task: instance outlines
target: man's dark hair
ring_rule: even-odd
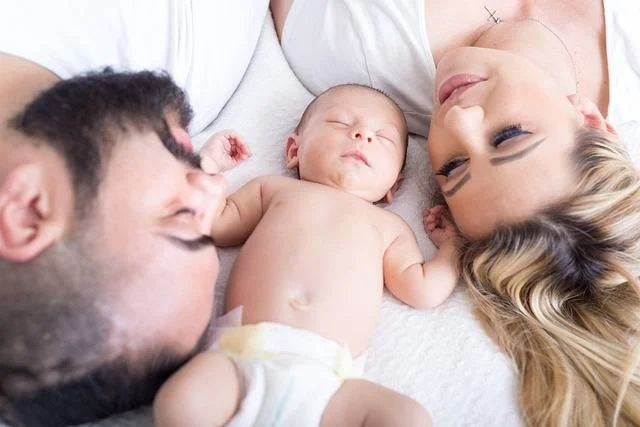
[[[177,113],[181,126],[187,128],[191,118],[191,111],[185,94],[166,73],[145,72],[133,73],[115,73],[108,69],[62,81],[42,93],[9,123],[12,128],[28,136],[33,143],[53,148],[64,159],[73,184],[77,224],[66,239],[53,245],[33,260],[25,263],[12,263],[0,258],[0,418],[17,425],[65,425],[87,422],[149,403],[164,380],[191,356],[179,355],[161,346],[142,354],[130,355],[110,344],[113,311],[116,304],[107,291],[114,279],[111,269],[100,257],[100,231],[91,220],[91,212],[111,150],[128,132],[155,131],[168,149],[180,157],[197,163],[197,156],[182,152],[183,148],[173,140],[166,119],[167,112]]]
[[[178,113],[179,123],[185,130],[192,119],[192,112],[185,94],[166,73],[146,71],[135,73],[115,73],[108,68],[103,71],[91,73],[62,81],[42,93],[9,123],[11,127],[28,136],[36,143],[45,144],[56,150],[65,160],[73,181],[77,207],[86,207],[85,202],[90,202],[97,193],[102,174],[112,148],[120,136],[131,130],[156,132],[169,150],[180,149],[179,145],[170,143],[171,135],[165,117],[167,112]]]

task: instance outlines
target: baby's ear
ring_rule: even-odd
[[[297,168],[299,163],[298,158],[298,152],[299,146],[298,141],[299,135],[293,133],[288,136],[286,146],[286,152],[287,168],[292,169]]]
[[[382,200],[382,202],[389,204],[393,201],[393,196],[394,194],[398,189],[401,185],[404,180],[404,174],[400,173],[396,181],[389,191],[387,192]]]
[[[575,94],[567,96],[568,98],[578,113],[578,114],[582,116],[584,124],[589,127],[609,132],[615,135],[617,134],[614,128],[608,120],[606,120],[596,105],[590,100],[579,96]]]

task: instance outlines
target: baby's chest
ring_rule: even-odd
[[[264,218],[270,217],[278,222],[291,228],[300,227],[321,230],[332,235],[345,236],[357,235],[364,239],[378,239],[385,227],[386,219],[385,211],[363,200],[353,197],[332,197],[332,195],[297,192],[286,197],[274,198]]]

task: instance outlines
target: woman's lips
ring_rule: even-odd
[[[457,96],[475,84],[486,80],[486,78],[470,74],[459,74],[451,77],[441,84],[438,98],[441,105],[454,94]]]

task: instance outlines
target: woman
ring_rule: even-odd
[[[613,127],[631,146],[640,136],[640,112],[630,94],[640,93],[640,49],[632,47],[640,38],[632,36],[640,10],[622,2],[579,1],[559,2],[498,1],[489,5],[476,1],[351,1],[271,0],[271,6],[283,49],[296,74],[313,93],[337,83],[354,82],[373,85],[395,97],[404,109],[412,131],[428,136],[429,154],[438,185],[462,236],[461,271],[480,319],[494,339],[515,361],[520,377],[520,402],[528,425],[640,425],[640,381],[636,347],[640,306],[637,278],[640,272],[640,179],[629,154]]]

